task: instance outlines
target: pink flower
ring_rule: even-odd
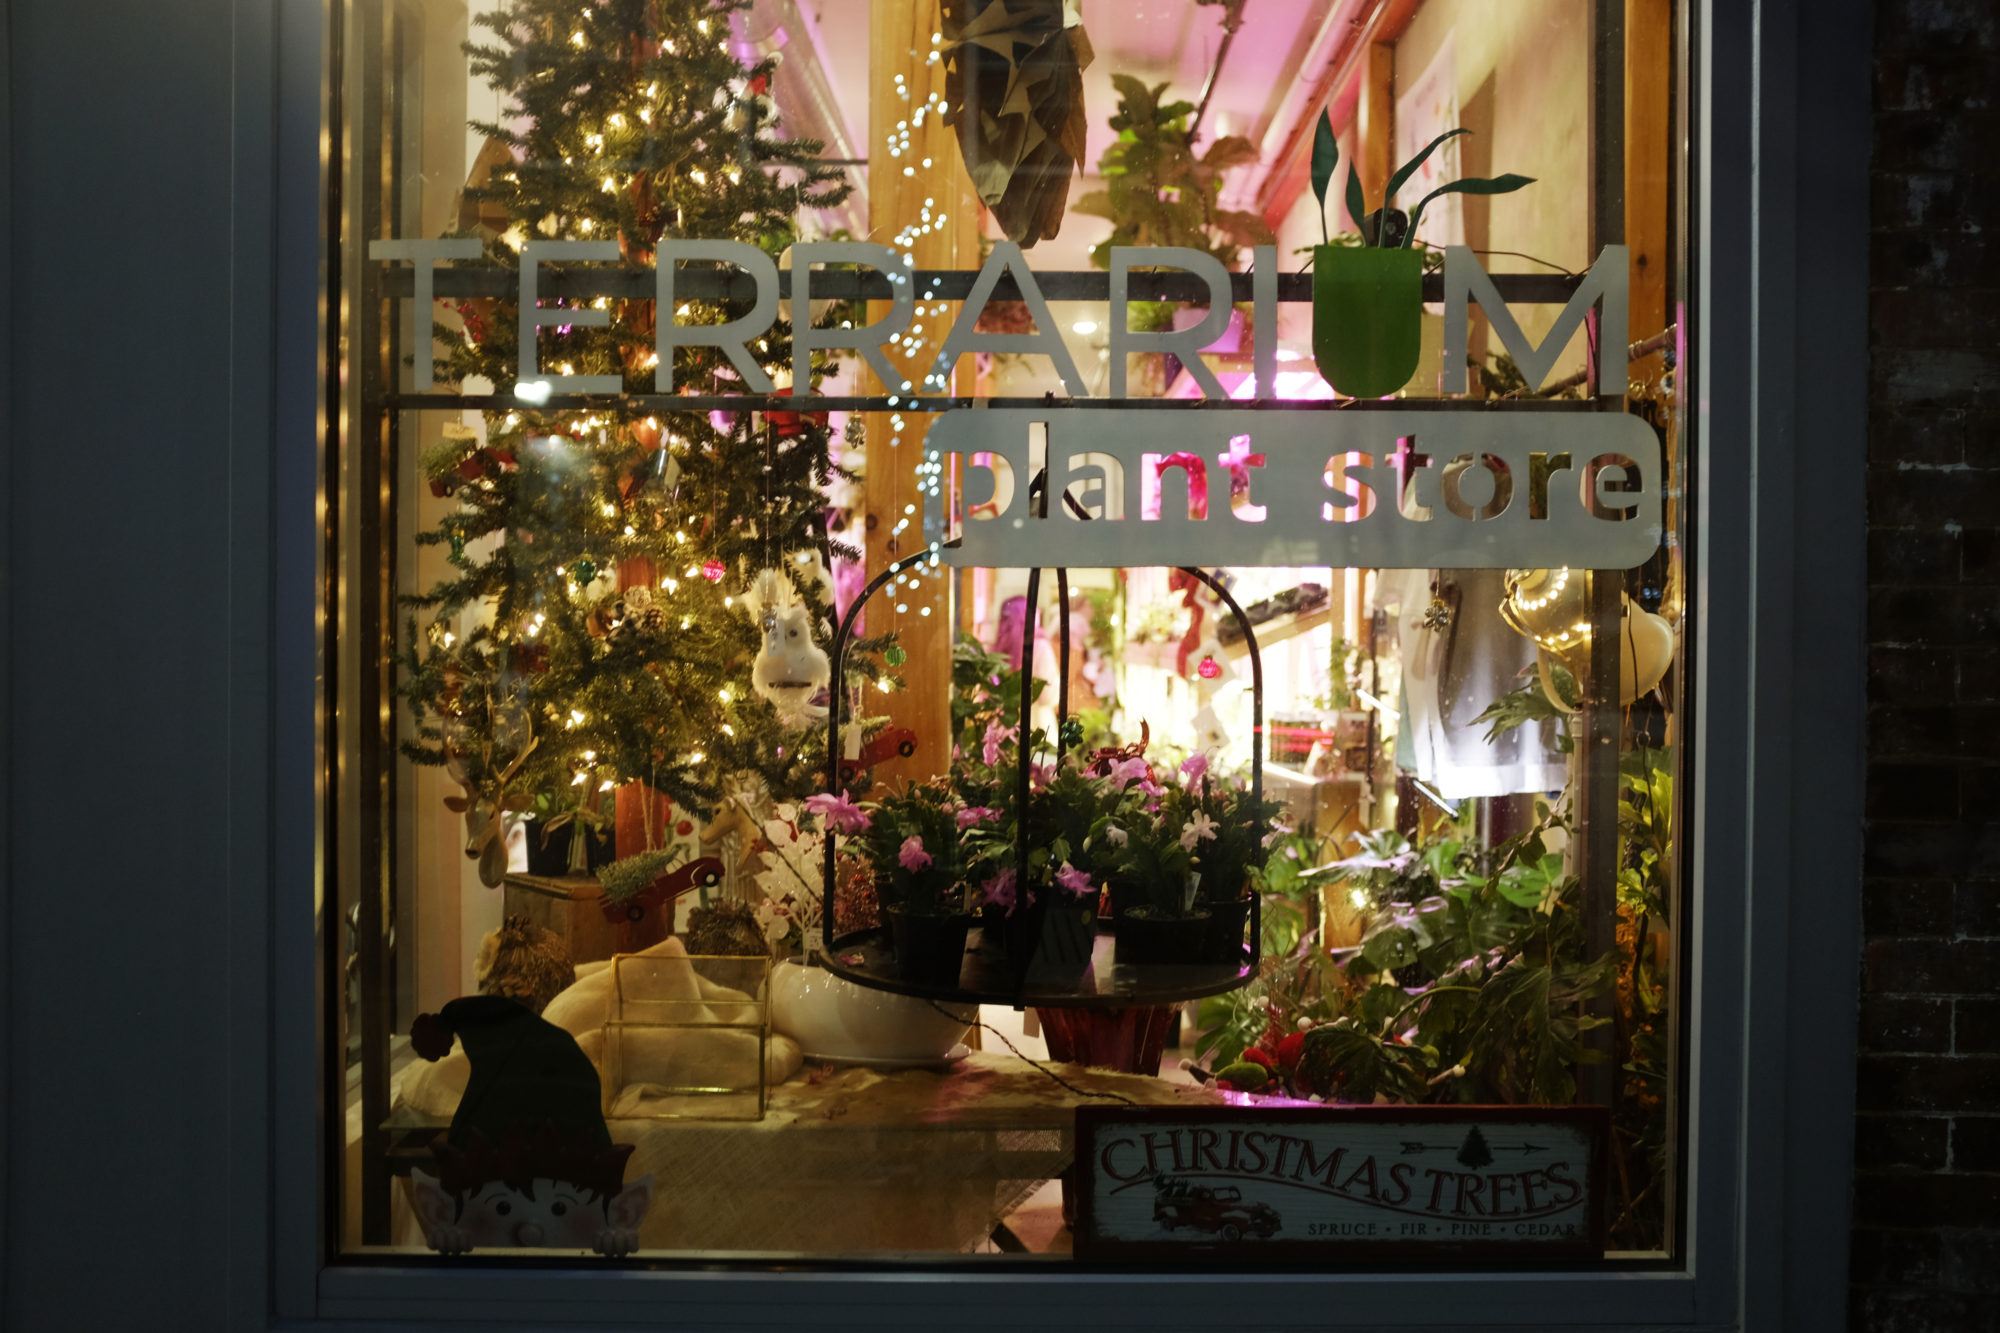
[[[1011,868],[1003,868],[981,887],[984,904],[1011,911],[1017,902],[1016,885],[1016,872]]]
[[[1134,781],[1150,781],[1151,775],[1150,764],[1142,757],[1133,757],[1116,761],[1110,766],[1107,777],[1113,784],[1121,789]]]
[[[995,808],[980,806],[969,806],[956,811],[954,816],[957,828],[963,830],[975,824],[987,822],[998,817],[1001,812]]]
[[[1204,784],[1204,778],[1209,766],[1209,759],[1205,753],[1197,751],[1189,756],[1180,766],[1181,773],[1185,775],[1191,787],[1198,789]]]
[[[1030,765],[1030,777],[1031,789],[1037,791],[1045,789],[1056,776],[1056,769],[1055,765],[1036,762]]]
[[[997,720],[988,724],[982,737],[982,758],[988,766],[997,765],[1000,759],[1000,748],[1002,744],[1018,735],[1018,727],[1003,727]]]
[[[1071,893],[1082,896],[1091,892],[1093,887],[1090,877],[1087,873],[1076,868],[1066,861],[1056,873],[1055,878],[1058,885]]]
[[[823,792],[808,796],[804,804],[807,811],[819,816],[836,832],[850,834],[866,830],[872,822],[869,816],[849,798],[848,792],[844,788],[838,797]]]
[[[1198,810],[1194,815],[1183,827],[1179,839],[1184,850],[1193,851],[1200,840],[1213,839],[1216,835],[1217,823],[1204,812]]]
[[[930,866],[934,859],[925,851],[921,837],[917,835],[910,835],[899,848],[898,861],[904,869],[915,872]]]

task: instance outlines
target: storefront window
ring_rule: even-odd
[[[521,0],[491,14],[436,0],[354,0],[336,13],[338,440],[325,481],[331,534],[328,894],[337,905],[326,1094],[345,1149],[336,1193],[343,1254],[1011,1262],[1654,1263],[1683,1256],[1684,816],[1688,530],[1682,44],[1667,0],[1272,4],[1021,0]]]

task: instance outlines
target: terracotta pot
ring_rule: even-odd
[[[1380,398],[1399,391],[1417,371],[1422,341],[1422,253],[1414,250],[1314,246],[1313,350],[1319,372],[1338,392],[1359,398]]]
[[[893,908],[886,911],[899,972],[904,980],[940,987],[955,987],[959,982],[968,934],[974,919],[970,914],[916,914]]]
[[[1117,928],[1117,962],[1129,965],[1191,964],[1200,961],[1204,936],[1208,926],[1209,913],[1202,908],[1185,916],[1168,916],[1149,906],[1138,906],[1120,917]]]

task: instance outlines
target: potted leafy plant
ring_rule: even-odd
[[[1034,920],[1033,939],[1022,939],[1028,928],[1001,923],[1001,934],[1012,934],[1030,950],[1029,970],[1045,972],[1079,971],[1091,963],[1100,893],[1119,863],[1120,850],[1110,833],[1125,810],[1136,803],[1137,793],[1104,776],[1092,773],[1072,755],[1053,769],[1040,768],[1025,808],[1015,798],[994,809],[967,807],[967,850],[991,912]],[[1026,822],[1028,847],[1025,887],[1020,878],[1022,823]]]
[[[830,823],[843,818],[847,831],[856,832],[872,867],[882,914],[889,928],[898,967],[906,980],[949,987],[958,983],[968,934],[973,920],[954,795],[947,780],[909,783],[901,790],[850,814],[844,810],[827,814]]]
[[[1513,173],[1491,178],[1459,178],[1429,193],[1406,215],[1393,206],[1398,191],[1442,143],[1468,131],[1462,128],[1445,132],[1393,172],[1387,182],[1380,210],[1368,214],[1357,173],[1350,171],[1345,193],[1347,211],[1362,232],[1362,245],[1335,245],[1329,239],[1314,249],[1314,357],[1321,374],[1336,390],[1354,397],[1383,397],[1402,387],[1416,371],[1420,354],[1423,254],[1411,245],[1426,205],[1441,195],[1452,193],[1494,195],[1512,192],[1533,181]],[[1329,115],[1324,112],[1316,132],[1311,164],[1312,185],[1321,207],[1323,236],[1327,192],[1338,163],[1338,146]]]

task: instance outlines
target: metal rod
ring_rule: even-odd
[[[929,558],[931,552],[927,549],[891,563],[869,582],[842,615],[834,635],[829,654],[830,679],[832,683],[828,722],[826,790],[831,795],[839,786],[840,728],[846,701],[844,670],[845,649],[862,608],[877,591],[907,568]],[[830,950],[835,932],[835,892],[837,876],[836,831],[828,824],[823,831],[825,871],[823,890],[822,940]]]
[[[538,273],[538,294],[542,302],[602,298],[653,300],[657,293],[655,269],[545,264]],[[434,275],[434,296],[460,298],[512,298],[519,294],[518,270],[502,265],[484,264],[439,268]],[[734,269],[682,268],[675,275],[675,299],[749,302],[758,295],[755,279]],[[1582,275],[1536,272],[1491,274],[1497,292],[1510,304],[1567,304],[1582,280]],[[902,287],[877,271],[815,270],[810,281],[814,300],[890,300]],[[1179,271],[1133,269],[1128,276],[1128,299],[1207,303],[1211,292],[1201,277]],[[1108,301],[1109,273],[1090,270],[1035,273],[1035,286],[1047,300]],[[916,270],[908,276],[917,300],[966,300],[978,276],[977,270]],[[382,294],[406,298],[414,294],[415,274],[402,260],[379,263]],[[1313,300],[1311,272],[1279,273],[1278,300],[1303,304]],[[1230,274],[1232,304],[1252,301],[1255,274]],[[1444,300],[1443,274],[1435,271],[1422,276],[1422,299],[1433,304]],[[1011,275],[1001,277],[988,302],[1020,301],[1021,291]],[[778,271],[778,295],[789,302],[793,278],[792,270]]]
[[[388,394],[386,402],[393,409],[562,412],[595,411],[640,416],[674,412],[807,411],[938,413],[963,408],[1085,410],[1132,409],[1181,413],[1238,413],[1272,411],[1359,412],[1416,410],[1426,412],[1595,411],[1593,401],[1496,398],[1399,399],[1233,400],[1130,398],[993,397],[896,395],[863,397],[787,396],[744,394],[690,395],[635,393],[596,395],[558,394],[532,404],[509,394],[460,395],[448,392]]]
[[[1200,94],[1197,107],[1188,129],[1188,141],[1190,146],[1197,136],[1210,103],[1221,72],[1230,53],[1233,42],[1241,23],[1242,0],[1224,0],[1224,34]]]

